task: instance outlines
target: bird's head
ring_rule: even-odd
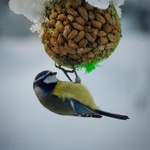
[[[57,72],[53,72],[48,70],[47,70],[40,72],[35,78],[34,83],[36,84],[37,83],[41,83],[39,82],[46,84],[56,83],[58,80],[56,77]]]
[[[41,93],[42,91],[44,92],[52,90],[55,84],[57,83],[58,79],[56,77],[57,72],[53,72],[48,70],[46,70],[41,72],[35,77],[34,81],[33,86],[35,92],[37,93]]]

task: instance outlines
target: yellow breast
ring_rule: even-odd
[[[57,96],[62,98],[63,99],[68,98],[72,98],[89,107],[93,109],[98,109],[98,108],[94,102],[94,101],[91,95],[87,89],[86,88],[86,87],[81,84],[74,83],[70,82],[67,82],[59,81],[55,87],[54,92],[53,90],[53,94],[57,95]]]

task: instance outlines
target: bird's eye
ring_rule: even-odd
[[[57,72],[50,72],[48,75],[52,76],[57,74]]]
[[[51,71],[48,75],[52,76],[53,74]]]

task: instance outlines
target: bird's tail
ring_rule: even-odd
[[[95,110],[95,112],[103,116],[111,117],[114,118],[118,119],[125,120],[129,119],[129,117],[125,115],[116,114],[107,112],[100,110]]]

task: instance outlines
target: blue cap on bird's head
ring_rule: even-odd
[[[35,77],[35,81],[37,81],[45,78],[49,75],[52,75],[50,76],[55,75],[57,74],[57,72],[53,72],[49,70],[46,70],[41,72]]]
[[[35,78],[36,81],[38,79],[44,77],[51,71],[48,70],[47,70],[40,72]]]

